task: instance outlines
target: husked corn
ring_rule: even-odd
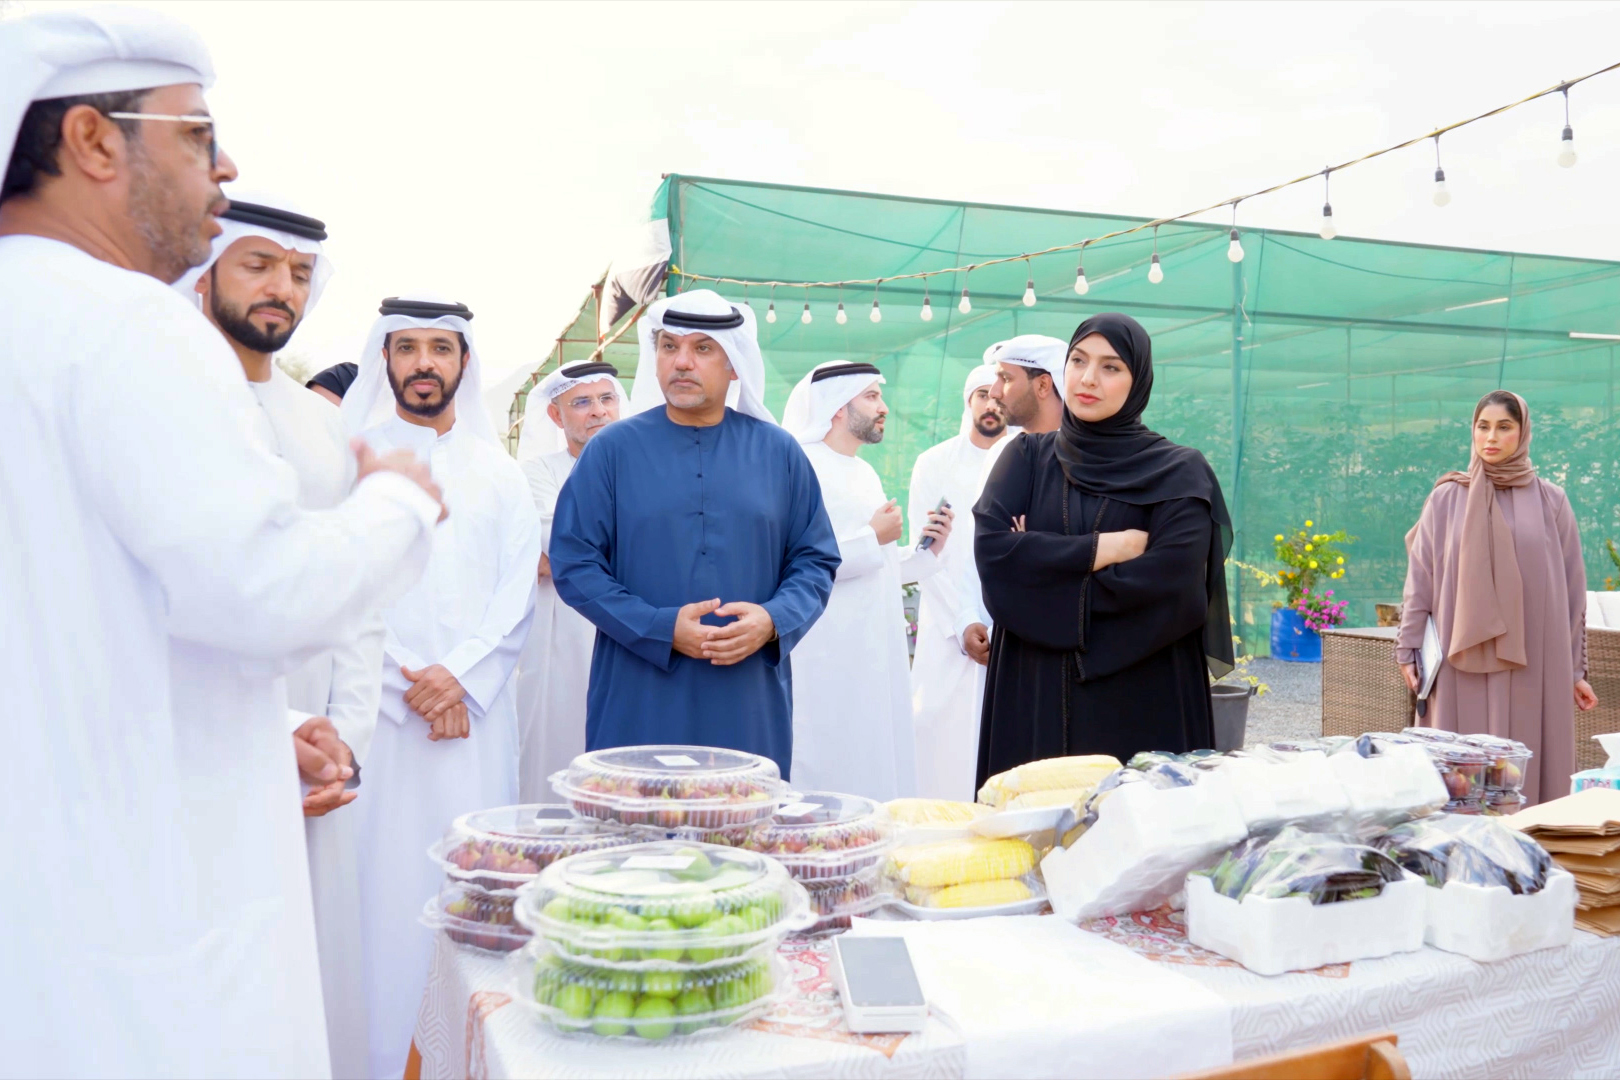
[[[912,826],[935,825],[965,825],[989,812],[986,808],[973,803],[939,799],[915,798],[899,798],[886,803],[886,808],[891,818],[902,824]]]
[[[1028,842],[1018,839],[992,839],[975,838],[918,845],[898,849],[890,856],[894,877],[910,886],[929,888],[1020,877],[1032,870],[1036,862],[1035,850]]]
[[[1083,787],[1065,788],[1029,792],[1016,796],[1007,803],[1004,809],[1011,810],[1033,809],[1075,805],[1089,797],[1095,790],[1095,785]]]
[[[1085,755],[1046,759],[1031,762],[991,777],[979,792],[978,802],[1002,808],[1015,797],[1031,792],[1094,786],[1105,776],[1121,767],[1118,759],[1105,755]]]
[[[907,889],[907,900],[916,906],[939,908],[973,908],[988,907],[1028,900],[1033,894],[1025,883],[1017,878],[961,884],[935,889]]]

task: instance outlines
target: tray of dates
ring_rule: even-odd
[[[489,890],[516,889],[559,858],[590,851],[626,846],[661,838],[663,834],[654,830],[631,828],[595,819],[577,817],[567,805],[527,804],[471,812],[455,819],[446,835],[428,849],[428,856],[443,867],[448,879],[475,884]]]
[[[814,934],[849,928],[853,916],[864,915],[895,901],[897,894],[882,865],[873,865],[855,874],[840,878],[822,879],[802,882],[808,892],[812,909],[819,918],[805,933]]]
[[[733,830],[769,820],[785,787],[775,763],[761,756],[717,748],[671,745],[630,747],[589,752],[574,759],[569,768],[551,776],[552,787],[580,816],[669,829]]]
[[[773,945],[789,932],[806,929],[813,920],[807,894],[781,864],[758,853],[725,847],[662,841],[559,859],[519,892],[515,917],[559,952],[602,966],[630,969],[688,969],[725,963]]]
[[[1523,788],[1527,769],[1533,753],[1526,745],[1511,739],[1481,734],[1463,736],[1460,741],[1463,746],[1483,753],[1489,758],[1484,781],[1487,792],[1520,792]]]
[[[869,799],[829,792],[796,793],[794,801],[777,809],[770,821],[756,830],[744,846],[769,855],[785,865],[792,876],[801,882],[847,878],[879,863],[894,846],[895,829],[883,807]]]
[[[428,901],[419,920],[425,925],[443,931],[456,943],[491,952],[512,952],[524,946],[531,938],[531,932],[514,921],[514,905],[517,894],[514,890],[488,890],[470,883],[446,881],[438,895]]]
[[[1446,786],[1449,801],[1444,809],[1451,813],[1479,813],[1482,807],[1487,767],[1490,761],[1486,754],[1460,743],[1452,744],[1437,744],[1429,747],[1430,755]]]

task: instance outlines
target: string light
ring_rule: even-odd
[[[925,279],[925,295],[920,312],[920,319],[925,322],[931,321],[933,317],[930,298],[928,290],[927,279]]]
[[[1083,296],[1089,292],[1089,283],[1086,277],[1083,265],[1083,257],[1084,247],[1083,245],[1077,266],[1077,274],[1074,288],[1075,294]]]
[[[1334,223],[1330,197],[1330,180],[1331,168],[1325,168],[1323,172],[1324,182],[1324,196],[1323,219],[1319,232],[1322,239],[1327,240],[1333,239],[1338,235]]]
[[[1035,306],[1037,299],[1034,287],[1032,268],[1026,259],[1026,267],[1028,274],[1026,288],[1022,298],[1023,305],[1027,308]]]
[[[1451,196],[1446,186],[1445,174],[1440,162],[1439,145],[1440,136],[1436,134],[1434,138],[1436,160],[1435,183],[1432,199],[1435,206],[1442,207],[1448,205],[1451,200]]]
[[[965,285],[962,290],[958,307],[959,312],[963,314],[967,314],[971,312],[972,308],[968,289]]]
[[[1157,239],[1158,227],[1154,226],[1154,245],[1148,277],[1149,282],[1156,285],[1164,281],[1164,274],[1157,249]]]
[[[1236,224],[1238,199],[1232,202],[1233,214],[1233,223],[1230,233],[1229,245],[1227,251],[1227,257],[1230,262],[1235,264],[1243,262],[1244,251],[1240,241],[1239,234]]]
[[[1577,157],[1572,129],[1570,125],[1569,112],[1569,85],[1565,84],[1562,88],[1565,112],[1565,124],[1562,133],[1559,152],[1556,159],[1558,165],[1565,168],[1571,168],[1577,163]]]
[[[882,321],[882,317],[877,290],[875,288],[873,302],[869,318],[871,322],[878,323]],[[882,285],[880,282],[878,288]]]
[[[843,325],[847,323],[847,315],[845,309],[844,304],[841,299],[837,306],[835,320],[839,325]]]
[[[801,323],[807,325],[812,322],[812,316],[808,296],[808,289],[806,289],[806,298],[801,316]]]
[[[777,321],[776,311],[774,301],[775,285],[772,290],[770,303],[766,315],[766,322],[773,324]]]

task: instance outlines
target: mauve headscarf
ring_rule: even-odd
[[[1497,502],[1496,489],[1530,485],[1537,475],[1528,455],[1532,432],[1530,412],[1524,400],[1514,393],[1522,418],[1520,440],[1515,450],[1498,463],[1489,463],[1473,452],[1468,472],[1448,472],[1435,484],[1458,483],[1468,488],[1458,550],[1456,605],[1446,657],[1460,671],[1486,673],[1520,669],[1527,665],[1523,586],[1513,534]],[[1473,424],[1489,401],[1489,394],[1475,406]]]

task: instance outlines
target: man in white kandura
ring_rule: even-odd
[[[955,588],[974,556],[971,534],[959,537],[940,554],[941,572],[921,583],[916,647],[911,670],[912,704],[917,750],[917,794],[923,797],[970,801],[974,799],[984,666],[972,660],[957,628],[965,607]],[[984,463],[990,452],[1008,433],[999,403],[990,394],[1000,377],[998,367],[986,364],[972,369],[963,385],[964,409],[960,433],[920,453],[912,471],[908,509],[913,529],[944,499],[971,523],[971,511],[981,489]],[[971,606],[976,618],[979,604]]]
[[[135,7],[0,20],[0,354],[0,507],[0,678],[10,691],[9,751],[19,766],[0,788],[0,811],[11,822],[2,852],[16,879],[0,901],[0,920],[21,930],[0,943],[0,966],[13,986],[5,1003],[4,1069],[8,1074],[319,1077],[330,1075],[300,802],[299,773],[329,784],[343,775],[335,738],[290,740],[279,675],[291,655],[328,648],[358,632],[366,614],[410,586],[426,563],[441,505],[426,470],[406,456],[360,455],[354,494],[332,511],[300,510],[297,475],[249,434],[258,406],[225,339],[169,285],[206,257],[235,167],[219,150],[202,91],[213,79],[206,46],[184,25]]]
[[[1021,335],[993,344],[984,352],[984,364],[996,367],[1000,377],[991,389],[991,396],[999,405],[1010,433],[990,447],[984,457],[977,490],[981,490],[1004,449],[1021,433],[1036,434],[1059,430],[1063,413],[1063,383],[1068,344],[1060,339],[1035,334]],[[990,630],[993,621],[983,601],[982,590],[975,560],[963,559],[955,587],[961,600],[955,631],[969,657],[981,666],[980,693],[982,699],[983,666],[988,663]]]
[[[785,407],[783,425],[803,446],[817,476],[841,557],[825,612],[795,650],[792,780],[798,789],[846,792],[882,801],[915,793],[916,773],[902,585],[937,574],[954,513],[948,508],[929,515],[918,539],[931,538],[930,549],[898,549],[903,520],[896,500],[887,499],[875,470],[856,455],[860,447],[882,441],[888,409],[882,398],[883,376],[874,364],[833,361],[817,366],[796,385]]]
[[[550,533],[558,496],[587,442],[610,423],[618,420],[626,396],[611,363],[579,361],[553,372],[530,392],[519,456],[540,519],[543,550],[539,567],[534,617],[519,668],[517,695],[521,754],[518,798],[525,803],[549,802],[556,798],[547,779],[585,751],[587,700],[596,626],[558,598],[549,565]],[[562,448],[525,458],[525,444],[543,439],[564,441]]]
[[[321,297],[334,269],[321,244],[327,237],[324,222],[300,213],[288,199],[246,194],[234,184],[227,194],[231,201],[207,262],[185,274],[175,285],[225,337],[234,350],[257,402],[255,433],[298,474],[298,504],[309,510],[338,506],[354,486],[355,460],[337,408],[293,379],[272,361]],[[341,779],[308,790],[303,807],[332,1074],[340,1080],[367,1076],[365,1016],[359,954],[361,924],[357,870],[358,817],[353,810],[332,814],[359,794]],[[361,633],[291,669],[285,679],[290,722],[298,738],[323,732],[337,739],[357,773],[375,728],[384,630],[379,610]]]
[[[428,970],[433,933],[419,923],[424,901],[435,894],[443,876],[424,852],[462,813],[516,802],[519,752],[513,674],[529,627],[541,547],[541,526],[522,471],[501,445],[481,401],[481,368],[466,305],[429,297],[385,299],[360,359],[360,371],[340,406],[345,425],[377,449],[408,449],[428,463],[456,510],[435,537],[433,554],[421,583],[383,612],[387,629],[379,720],[365,770],[364,798],[357,803],[361,824],[360,889],[364,923],[362,942],[373,1076],[399,1076],[403,1072]]]

